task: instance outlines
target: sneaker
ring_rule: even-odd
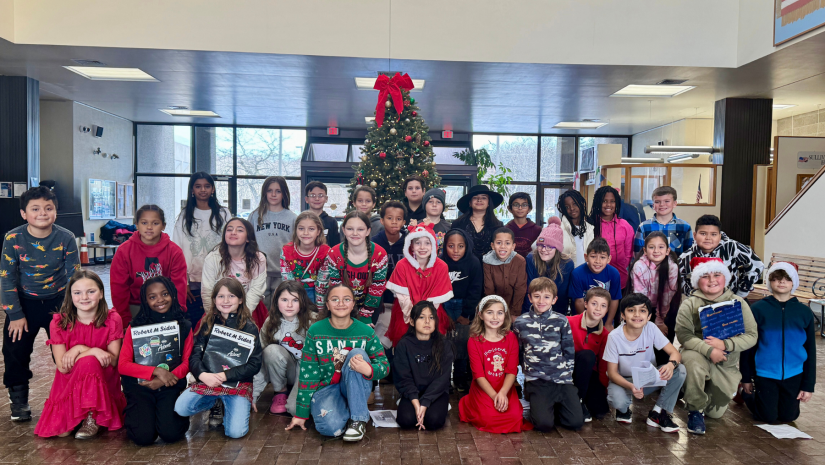
[[[366,422],[358,421],[352,421],[351,419],[342,439],[346,442],[357,442],[363,439],[366,432]]]
[[[287,397],[287,393],[277,393],[274,397],[273,401],[269,410],[270,414],[281,414],[286,412]]]
[[[662,409],[658,412],[651,410],[649,414],[646,422],[648,426],[657,427],[663,431],[668,433],[677,432],[679,431],[679,427],[672,421],[672,416]]]
[[[15,422],[24,422],[32,420],[30,408],[28,402],[28,386],[23,386],[16,386],[8,388],[9,399],[10,397],[11,420]]]
[[[367,400],[367,404],[369,405],[373,405],[375,402],[375,393],[376,392],[372,391],[369,396]]]
[[[706,430],[705,422],[703,413],[698,411],[690,411],[688,417],[688,432],[696,434],[705,434]]]
[[[744,396],[744,392],[742,387],[742,383],[740,383],[737,388],[737,390],[733,398],[732,399],[735,403],[741,405],[745,403]]]
[[[208,425],[212,427],[217,427],[223,424],[223,418],[224,414],[222,400],[218,399],[215,404],[210,410]]]
[[[89,412],[86,418],[82,423],[80,428],[75,435],[75,439],[90,439],[94,437],[99,432],[99,428],[94,419],[92,412]]]
[[[622,412],[616,409],[616,413],[615,417],[617,422],[630,424],[631,422],[632,424],[632,411],[629,407],[625,412]]]
[[[582,402],[581,406],[582,408],[583,419],[584,423],[589,423],[592,421],[592,417],[588,409],[584,403]]]

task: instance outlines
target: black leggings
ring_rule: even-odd
[[[437,430],[444,426],[448,416],[449,396],[449,392],[446,392],[432,402],[425,412],[424,421],[424,426],[426,430]],[[410,400],[406,398],[402,398],[398,406],[397,413],[397,422],[402,429],[411,429],[416,427],[417,419],[415,408]],[[421,392],[419,398],[425,393]]]
[[[783,380],[778,380],[756,376],[754,382],[754,394],[743,396],[747,406],[752,413],[755,420],[770,423],[780,422],[785,423],[795,421],[800,415],[800,401],[796,399],[800,391],[803,375],[800,374]]]
[[[182,379],[175,387],[163,387],[155,391],[129,381],[123,382],[123,390],[127,400],[127,404],[124,410],[125,418],[124,424],[128,437],[138,445],[143,446],[152,444],[159,437],[166,443],[173,443],[184,438],[189,428],[189,418],[178,415],[175,411],[175,404],[177,399],[186,386],[186,380]]]

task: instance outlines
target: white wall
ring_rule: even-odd
[[[640,133],[633,135],[631,157],[657,157],[662,155],[644,153],[644,148],[651,145],[655,145],[660,141],[664,141],[665,145],[688,146],[713,146],[713,119],[705,118],[690,118],[680,120]]]
[[[0,0],[0,38],[13,42],[14,40],[14,0]]]
[[[770,54],[776,51],[820,33],[825,32],[825,28],[820,28],[791,41],[785,43],[777,47],[773,47],[774,9],[775,0],[739,0],[737,43],[737,66],[741,66]]]
[[[80,212],[80,199],[75,196],[74,190],[73,136],[73,101],[40,101],[40,118],[41,172],[41,180],[53,180],[57,182],[55,191],[58,199],[58,209],[59,213]]]
[[[765,225],[767,201],[766,191],[767,187],[767,166],[757,166],[757,174],[755,179],[757,196],[752,200],[755,202],[755,209],[753,219],[753,240],[751,246],[755,252],[759,257],[766,258],[764,254],[765,232]]]
[[[769,261],[773,253],[778,253],[825,258],[825,243],[822,239],[821,231],[825,230],[825,215],[811,213],[822,211],[822,200],[825,196],[825,177],[821,177],[799,200],[771,230],[765,237],[764,246],[764,261]]]
[[[796,179],[798,174],[815,174],[822,165],[816,165],[809,169],[801,169],[797,167],[798,152],[805,151],[825,152],[825,137],[779,137],[779,147],[775,150],[776,164],[776,215],[796,196]]]

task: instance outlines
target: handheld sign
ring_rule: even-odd
[[[177,320],[163,323],[140,326],[131,328],[131,333],[134,355],[134,362],[144,366],[160,367],[170,371],[181,364],[181,343],[179,339],[179,328]],[[138,382],[145,381],[139,378]]]
[[[219,373],[247,363],[253,350],[256,336],[221,325],[215,324],[213,328],[202,359],[205,367],[212,373]],[[222,383],[223,387],[234,388],[238,386],[238,381]]]
[[[704,338],[711,336],[723,340],[741,334],[745,332],[741,303],[737,300],[732,300],[702,307],[699,310],[700,320]]]

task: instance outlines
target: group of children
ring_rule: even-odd
[[[405,199],[376,205],[376,191],[363,185],[355,189],[341,226],[323,211],[328,189],[320,182],[307,183],[304,199],[311,208],[297,216],[289,210],[290,194],[285,178],[275,176],[264,180],[260,204],[248,220],[233,217],[217,202],[214,179],[204,172],[191,176],[188,201],[176,220],[172,240],[165,234],[165,213],[156,205],[144,205],[135,213],[136,233],[117,250],[111,268],[112,309],[105,304],[103,283],[95,273],[81,269],[73,235],[55,224],[56,198],[47,187],[32,188],[21,197],[21,214],[28,223],[5,234],[0,280],[5,321],[3,350],[13,421],[31,420],[28,398],[29,362],[38,329],[46,329],[56,365],[55,380],[34,434],[93,438],[100,427],[125,429],[136,444],[179,441],[190,427],[188,417],[209,409],[209,425],[223,425],[228,437],[241,437],[248,433],[250,413],[268,382],[276,391],[269,412],[294,416],[287,429],[305,427],[310,415],[318,432],[356,442],[364,437],[376,381],[390,375],[400,395],[397,421],[402,428],[439,429],[447,420],[451,385],[462,394],[458,417],[484,431],[506,433],[527,429],[576,428],[615,409],[617,422],[632,422],[632,400],[661,390],[646,423],[670,433],[679,430],[671,417],[679,396],[684,395],[690,433],[705,433],[704,415],[719,419],[742,381],[742,396],[756,419],[789,422],[799,416],[799,402],[811,399],[816,365],[812,314],[792,296],[799,278],[792,264],[775,263],[766,276],[774,295],[749,308],[744,299],[764,267],[749,248],[730,239],[721,232],[718,218],[706,214],[697,221],[696,231],[673,215],[677,192],[668,186],[653,191],[654,217],[633,230],[621,216],[622,198],[612,186],[598,188],[589,214],[586,200],[575,190],[566,191],[557,202],[562,218],[551,218],[543,229],[528,219],[533,201],[525,192],[512,195],[507,206],[514,219],[504,226],[493,212],[505,199],[485,186],[475,186],[457,202],[462,215],[451,224],[444,219],[445,193],[413,175],[404,182]],[[155,367],[136,364],[132,336],[134,327],[175,321],[181,356]],[[231,368],[210,369],[204,358],[216,324],[255,336],[247,361]],[[699,308],[728,300],[741,303],[745,332],[723,340],[703,336]],[[632,382],[632,369],[653,365],[659,371],[660,386],[637,388]],[[515,383],[520,366],[524,375],[523,389]],[[520,396],[530,404],[525,418]]]

